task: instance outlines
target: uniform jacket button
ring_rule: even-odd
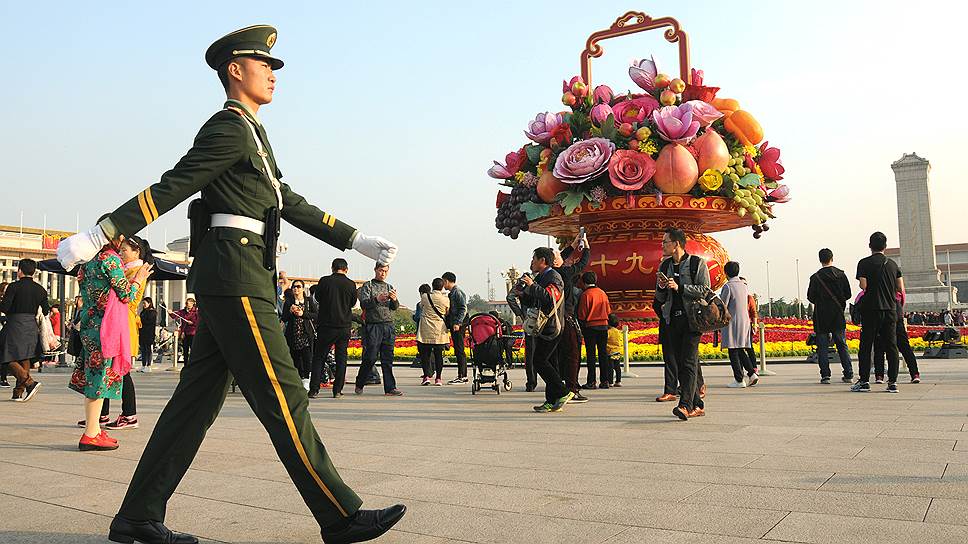
[[[240,243],[243,245],[247,245],[249,241],[247,237],[243,237],[240,239]]]

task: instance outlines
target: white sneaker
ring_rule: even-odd
[[[727,387],[732,388],[746,388],[747,386],[745,382],[746,381],[741,381],[737,382],[735,381],[727,384]]]
[[[310,379],[307,378],[302,380],[303,387],[308,391],[310,388]]]
[[[754,386],[758,383],[759,377],[757,373],[752,374],[754,375],[748,377],[748,386]]]
[[[142,371],[146,373],[151,373],[152,371],[152,367],[150,366],[147,366],[143,367]]]

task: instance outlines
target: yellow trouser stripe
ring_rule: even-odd
[[[324,213],[322,220],[323,223],[331,226],[329,222],[330,222],[331,215],[327,213]]]
[[[138,194],[137,200],[144,217],[146,226],[153,222],[153,218],[148,207],[144,196],[144,192]]]
[[[157,219],[159,215],[156,207],[153,201],[151,193],[150,187],[144,191],[145,198],[149,209],[152,215],[155,220]]]
[[[296,450],[306,469],[324,493],[333,502],[343,517],[349,517],[347,513],[321,479],[310,462],[299,437],[286,400],[273,368],[249,301],[248,297],[241,297],[242,304],[269,379],[279,403],[280,410],[285,420]]]
[[[328,224],[331,228],[335,226],[336,219],[335,216],[330,216],[328,223]]]

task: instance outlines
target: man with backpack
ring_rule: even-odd
[[[531,309],[525,323],[525,330],[535,337],[535,351],[533,361],[535,370],[546,383],[544,403],[534,407],[534,411],[544,413],[561,411],[574,395],[566,386],[558,370],[555,357],[560,341],[565,319],[563,303],[564,299],[564,284],[560,275],[553,267],[555,256],[552,248],[540,247],[534,251],[530,267],[535,276],[524,275],[521,280],[524,284],[523,301],[524,305]]]
[[[869,245],[872,255],[858,261],[856,277],[864,293],[859,302],[861,325],[859,357],[859,379],[851,388],[851,392],[870,392],[869,381],[874,343],[880,341],[888,361],[888,385],[886,391],[890,393],[898,393],[896,382],[899,368],[899,357],[895,333],[897,319],[896,300],[897,294],[904,291],[902,273],[895,261],[883,255],[887,245],[886,236],[880,232],[875,232],[870,236]]]
[[[667,365],[675,367],[681,392],[678,405],[673,409],[673,414],[681,420],[704,415],[704,403],[699,393],[699,361],[698,356],[701,333],[691,329],[685,308],[689,302],[702,298],[709,292],[710,280],[708,267],[701,257],[687,254],[685,250],[686,237],[682,229],[666,228],[662,242],[663,254],[666,258],[661,263],[658,271],[654,305],[661,314],[660,340]]]
[[[828,349],[831,336],[836,347],[843,370],[842,382],[849,383],[853,380],[852,364],[845,337],[846,325],[844,314],[846,301],[851,300],[851,290],[848,279],[843,271],[833,265],[833,253],[829,248],[822,248],[818,254],[822,267],[810,277],[807,294],[808,301],[814,305],[812,320],[816,337],[818,360],[821,376],[820,384],[829,384],[831,377],[828,355]]]

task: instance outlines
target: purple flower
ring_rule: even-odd
[[[607,104],[610,103],[614,95],[612,89],[606,85],[600,85],[595,87],[593,94],[594,103],[603,103]]]
[[[561,114],[547,112],[538,114],[533,121],[529,122],[528,128],[525,132],[526,136],[535,142],[545,146],[549,145],[552,136],[551,132],[562,123],[562,118]]]
[[[655,79],[657,75],[657,67],[653,57],[649,59],[635,60],[629,69],[629,76],[638,86],[644,90],[649,91],[655,90]]]
[[[601,103],[592,107],[590,114],[591,119],[594,124],[600,126],[605,122],[609,115],[614,115],[612,107],[605,103]]]
[[[652,112],[652,119],[661,137],[670,142],[684,144],[695,138],[700,127],[700,122],[694,119],[692,109],[681,106],[667,106]]]
[[[723,116],[724,114],[711,105],[701,100],[691,100],[682,104],[680,107],[688,111],[692,112],[694,120],[699,121],[702,128],[709,126],[715,121]]]
[[[586,140],[578,141],[559,154],[553,172],[554,176],[564,183],[573,184],[580,184],[606,171],[609,160],[615,149],[615,144],[605,138],[591,138]]]

